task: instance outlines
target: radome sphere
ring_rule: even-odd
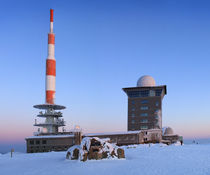
[[[156,85],[155,82],[154,78],[148,75],[143,75],[145,76],[140,77],[137,82],[137,87],[142,87],[155,86]]]
[[[170,127],[165,127],[163,130],[163,135],[173,135],[174,133],[172,128]]]

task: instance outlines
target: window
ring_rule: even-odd
[[[142,90],[140,91],[131,91],[127,92],[127,94],[130,98],[141,97],[148,97],[149,95],[149,90]]]
[[[157,100],[155,104],[157,106],[159,106],[159,102]]]
[[[159,109],[155,109],[155,113],[158,113],[159,111]]]
[[[135,114],[133,113],[132,112],[131,117],[135,117]]]
[[[36,144],[40,144],[40,141],[38,140],[36,140]]]
[[[133,104],[135,104],[135,101],[133,100],[130,102]]]
[[[140,122],[143,123],[148,123],[148,119],[141,119]]]
[[[42,144],[46,144],[46,140],[42,140]]]
[[[148,106],[141,106],[141,108],[139,109],[144,110],[148,110]]]
[[[139,91],[131,91],[126,94],[131,98],[138,97],[140,96]]]
[[[147,138],[144,138],[144,141],[147,141]]]
[[[150,96],[155,96],[155,91],[154,90],[150,90]]]
[[[142,99],[141,104],[147,104],[148,102],[148,100],[143,100]]]
[[[140,91],[140,97],[148,97],[149,95],[149,90],[144,90]]]
[[[163,89],[157,89],[155,92],[156,96],[161,96],[162,90]]]
[[[29,143],[32,145],[34,145],[34,141],[32,140],[31,139]]]
[[[131,107],[133,108],[130,110],[135,111],[135,107]]]
[[[134,124],[135,122],[135,120],[132,120],[131,123]]]
[[[141,113],[140,115],[141,117],[145,117],[148,116],[148,113]]]
[[[148,126],[144,125],[143,125],[139,128],[142,129],[148,129]]]

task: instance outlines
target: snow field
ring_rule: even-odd
[[[210,175],[210,144],[202,145],[188,145],[178,146],[174,145],[168,146],[161,144],[151,144],[150,146],[146,144],[144,145],[124,146],[126,159],[122,160],[93,160],[85,162],[81,162],[77,160],[65,160],[66,152],[35,153],[33,154],[15,153],[13,158],[10,157],[10,153],[6,154],[0,155],[0,174],[15,175],[52,175],[54,174],[65,175],[69,174],[74,175],[97,175],[95,174],[105,175],[152,175]]]

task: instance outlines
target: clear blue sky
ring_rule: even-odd
[[[153,76],[159,85],[167,85],[168,93],[163,102],[163,125],[170,126],[179,134],[185,137],[210,137],[210,113],[209,109],[210,89],[210,2],[199,0],[158,0],[79,0],[59,1],[47,0],[9,1],[1,1],[0,10],[0,58],[1,62],[0,66],[1,96],[0,104],[1,108],[0,121],[0,142],[24,142],[24,138],[31,135],[36,129],[33,125],[35,117],[39,111],[31,107],[36,104],[44,103],[45,91],[45,60],[47,56],[47,34],[49,30],[49,8],[55,8],[54,29],[56,36],[56,54],[57,66],[56,103],[68,107],[64,112],[64,118],[67,122],[67,130],[78,124],[86,132],[123,131],[127,130],[127,96],[120,88],[136,86],[136,82],[139,77],[146,74]]]

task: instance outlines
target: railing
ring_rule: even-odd
[[[60,119],[50,122],[41,123],[37,123],[36,119],[35,121],[35,125],[62,125],[60,126],[65,125],[65,121],[63,120],[58,120]]]
[[[56,115],[61,116],[63,114],[61,112],[49,111],[44,112],[44,114],[41,110],[38,115],[44,115],[42,116],[49,115]]]

